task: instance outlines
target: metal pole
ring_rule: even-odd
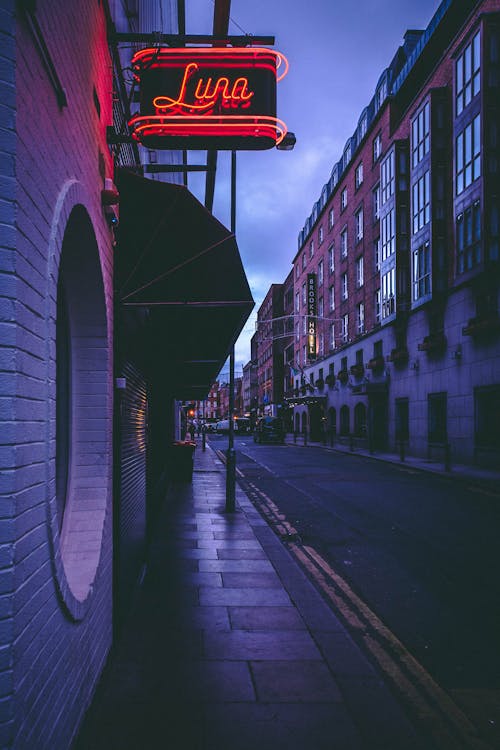
[[[229,376],[229,420],[228,447],[226,459],[226,503],[225,508],[226,512],[235,512],[235,487],[236,457],[234,447],[234,381],[235,359],[235,350],[233,344],[230,355]],[[236,151],[231,151],[231,231],[234,236],[236,229]]]
[[[203,409],[202,430],[202,450],[206,452],[206,400],[203,400],[202,405],[203,403]]]

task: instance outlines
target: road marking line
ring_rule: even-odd
[[[397,638],[353,591],[347,582],[332,569],[330,565],[312,548],[308,546],[301,548],[293,544],[290,549],[304,564],[314,578],[352,628],[359,633],[366,647],[386,674],[416,710],[419,717],[429,728],[432,734],[439,742],[439,748],[456,748],[456,732],[466,748],[485,749],[489,746],[479,738],[475,727],[449,696],[433,679]],[[378,639],[372,637],[369,632],[370,628]],[[443,723],[443,719],[453,726],[448,727]],[[411,682],[409,677],[415,681],[416,685]],[[329,578],[335,586],[328,583]]]

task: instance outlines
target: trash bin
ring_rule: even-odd
[[[168,453],[169,473],[172,479],[182,481],[192,481],[194,458],[194,453],[196,446],[196,442],[189,440],[173,442],[169,448]]]

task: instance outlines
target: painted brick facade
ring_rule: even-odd
[[[2,100],[0,206],[1,237],[0,258],[0,433],[1,478],[0,557],[0,744],[1,748],[68,748],[94,691],[111,643],[112,608],[111,463],[112,393],[112,237],[99,199],[105,176],[113,176],[104,130],[111,122],[111,65],[107,46],[104,10],[99,2],[38,2],[34,17],[19,4],[3,3],[0,16],[2,42],[0,82]],[[77,206],[95,244],[98,270],[103,286],[104,334],[82,328],[78,368],[85,391],[75,396],[86,408],[79,425],[77,442],[86,445],[85,453],[77,445],[76,454],[91,462],[88,472],[99,477],[94,489],[88,477],[78,488],[79,509],[71,510],[73,532],[79,532],[79,554],[73,541],[63,554],[55,509],[55,324],[58,274],[66,227]],[[35,17],[67,97],[67,106],[60,107],[29,26]],[[91,588],[78,582],[77,568],[84,571],[90,558],[95,568]],[[96,362],[106,364],[93,376]],[[93,399],[100,415],[91,413]]]
[[[2,481],[0,492],[0,612],[0,680],[2,688],[0,700],[0,746],[8,747],[12,739],[14,714],[13,695],[14,676],[13,671],[14,557],[13,541],[14,537],[15,501],[14,495],[15,479],[14,471],[19,462],[26,462],[25,451],[15,442],[16,396],[17,384],[13,374],[16,364],[16,342],[20,327],[16,323],[16,306],[15,291],[16,245],[15,166],[16,142],[14,130],[15,113],[14,74],[16,57],[15,38],[14,2],[2,3],[0,14],[0,32],[2,40],[2,63],[0,75],[0,97],[3,105],[0,132],[0,208],[1,212],[0,267],[0,338],[2,345],[0,356],[0,431],[3,437],[0,441],[0,461]]]

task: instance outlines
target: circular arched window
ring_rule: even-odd
[[[55,330],[55,493],[51,523],[59,569],[57,573],[64,600],[74,615],[71,599],[81,604],[89,596],[99,563],[107,506],[110,499],[111,407],[109,367],[110,362],[104,287],[96,238],[88,215],[83,206],[76,206],[71,212],[64,233],[58,273]]]

